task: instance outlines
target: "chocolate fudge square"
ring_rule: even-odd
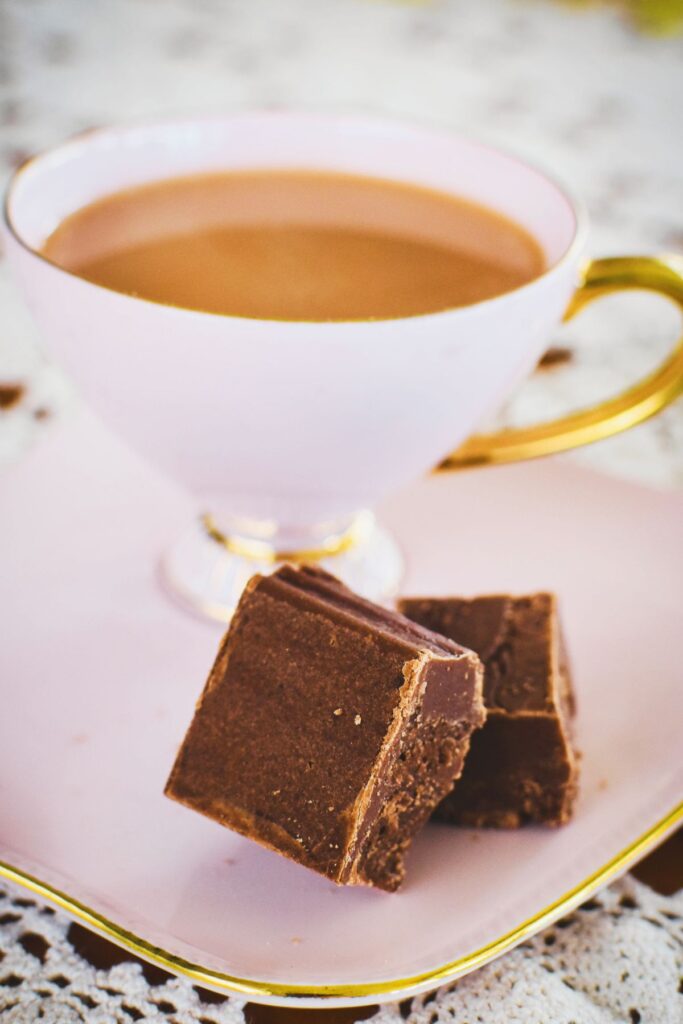
[[[254,576],[247,585],[223,642],[166,786],[166,795],[342,884],[362,884],[395,891],[404,877],[403,859],[409,843],[460,775],[473,731],[484,723],[483,670],[478,655],[354,594],[332,576],[317,568],[285,566],[270,576]]]
[[[475,734],[461,781],[435,812],[438,819],[470,826],[517,827],[530,821],[559,826],[569,820],[577,788],[578,759],[572,743],[572,719],[576,708],[554,594],[538,593],[520,597],[491,595],[470,600],[455,598],[405,599],[398,603],[401,611],[411,619],[478,652],[485,666],[484,690],[487,718],[484,728]]]

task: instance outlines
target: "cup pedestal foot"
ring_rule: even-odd
[[[396,543],[387,531],[380,527],[371,513],[363,513],[344,536],[320,543],[312,551],[281,552],[260,541],[251,542],[242,538],[235,542],[215,531],[209,519],[197,519],[162,556],[161,568],[163,583],[173,597],[189,610],[206,618],[225,623],[229,621],[245,585],[253,574],[269,574],[286,562],[315,564],[335,575],[356,592],[378,603],[385,603],[396,595],[403,575],[404,561]]]

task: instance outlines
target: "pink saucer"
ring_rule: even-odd
[[[361,1004],[401,998],[452,979],[491,959],[559,916],[644,854],[683,818],[683,750],[681,497],[629,485],[579,469],[567,459],[425,479],[378,510],[399,541],[409,564],[403,593],[460,593],[548,588],[559,592],[579,701],[578,735],[583,754],[582,791],[574,822],[559,831],[476,832],[429,825],[410,851],[406,887],[396,895],[340,888],[162,797],[163,785],[219,642],[220,627],[191,617],[173,604],[157,582],[158,555],[195,512],[189,499],[151,471],[83,411],[59,426],[4,478],[0,499],[2,642],[0,646],[0,873],[37,891],[137,953],[215,989],[243,994],[256,1001],[301,1006]]]

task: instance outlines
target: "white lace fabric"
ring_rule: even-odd
[[[369,1019],[375,1024],[509,1024],[683,1024],[683,891],[665,898],[629,877],[603,890],[580,909],[495,962],[442,989],[401,1004],[387,1004]],[[140,1020],[157,1024],[245,1024],[245,1001],[236,997],[214,1002],[184,978],[148,981],[139,963],[125,962],[106,969],[97,968],[79,955],[69,937],[70,919],[5,883],[0,884],[0,1023],[5,1024],[32,1024],[41,1020],[54,1024],[128,1024]]]

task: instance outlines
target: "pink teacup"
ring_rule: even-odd
[[[673,259],[623,258],[582,265],[587,223],[583,211],[564,189],[533,167],[498,150],[444,132],[388,121],[294,113],[252,113],[221,118],[106,129],[84,134],[28,162],[15,175],[6,194],[5,223],[9,256],[48,346],[104,420],[153,463],[191,490],[205,514],[164,558],[167,578],[192,605],[220,618],[227,617],[248,575],[285,559],[319,559],[358,590],[380,599],[397,587],[402,563],[394,544],[367,512],[383,497],[437,464],[445,469],[542,455],[605,437],[651,415],[681,393],[683,350],[679,347],[658,372],[615,399],[550,424],[486,437],[470,437],[477,426],[533,368],[560,321],[596,296],[621,288],[648,288],[683,302],[682,262]],[[39,253],[44,241],[65,216],[108,193],[153,180],[201,172],[257,168],[331,170],[393,179],[463,196],[508,215],[534,236],[546,256],[547,269],[528,285],[471,306],[400,319],[324,323],[264,321],[180,309],[121,294],[93,284],[55,266]]]

